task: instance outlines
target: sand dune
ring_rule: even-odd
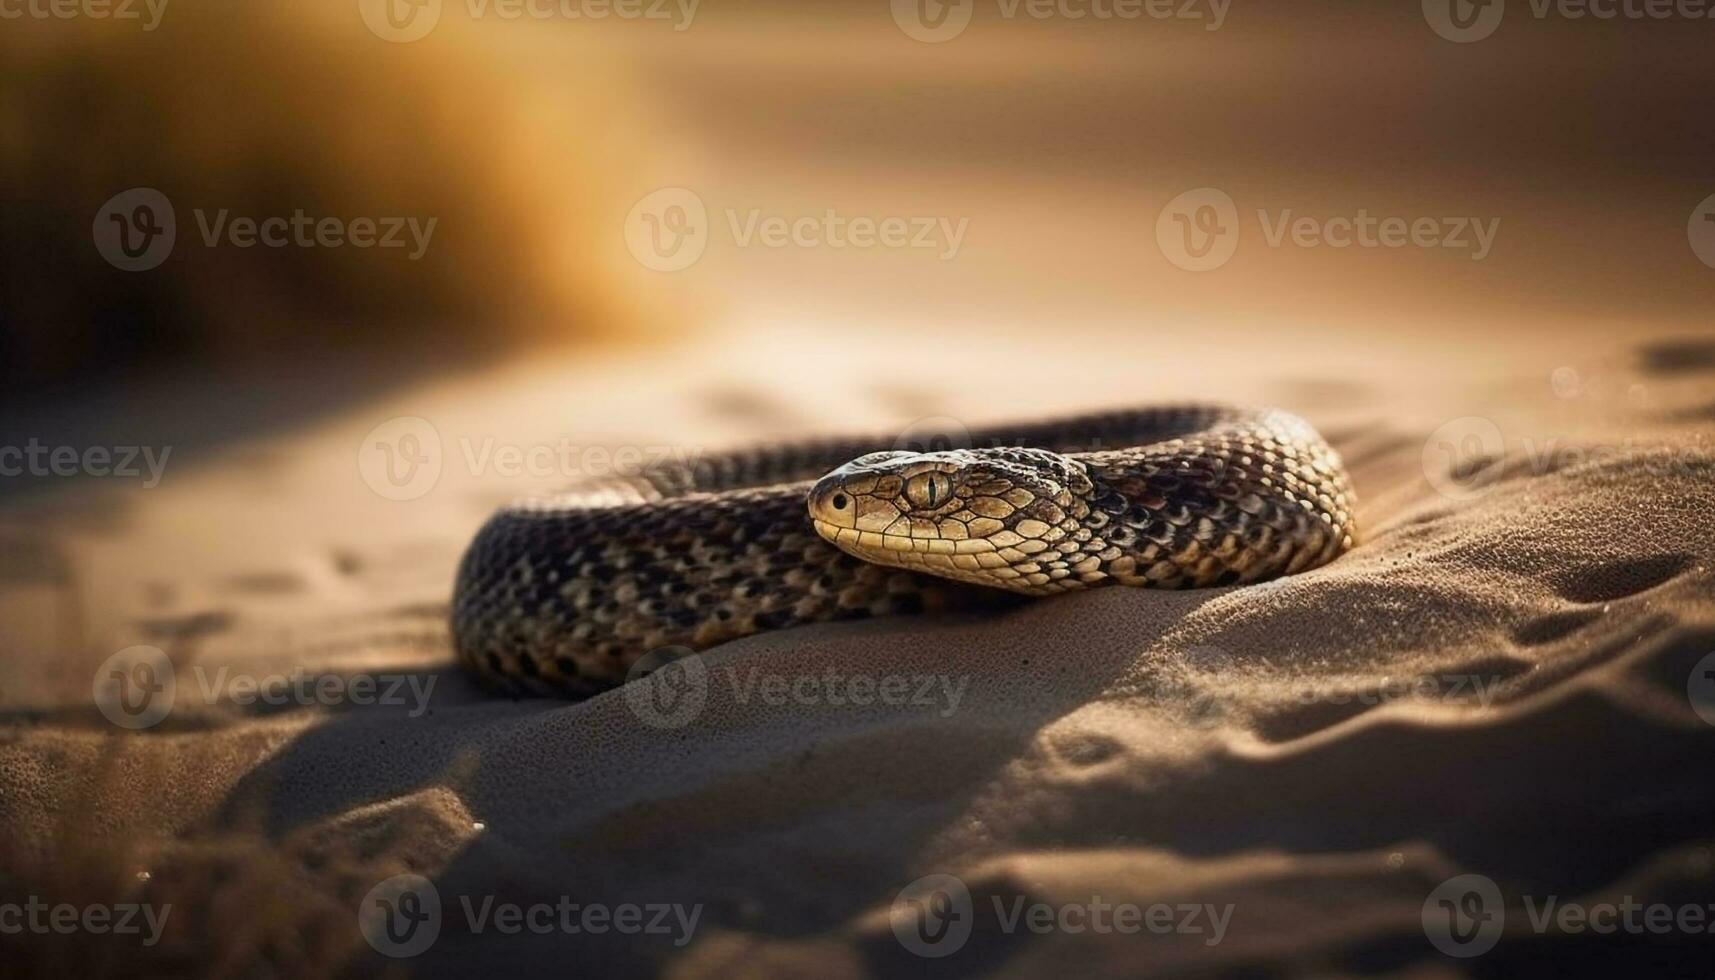
[[[1308,374],[1295,388],[1348,459],[1363,501],[1361,546],[1330,566],[1263,586],[1166,594],[1108,588],[1003,613],[835,624],[739,640],[671,670],[585,703],[490,700],[451,667],[441,620],[452,559],[498,489],[455,473],[406,520],[382,527],[299,501],[306,481],[336,500],[368,490],[279,462],[263,499],[283,508],[274,527],[248,527],[189,566],[148,565],[166,536],[255,484],[255,461],[316,458],[276,445],[218,454],[113,521],[104,541],[62,530],[81,517],[13,500],[8,540],[33,540],[40,592],[56,596],[45,553],[77,584],[98,557],[113,579],[108,615],[90,617],[88,657],[45,663],[7,697],[10,720],[0,754],[0,812],[15,887],[69,901],[145,901],[174,908],[159,944],[143,949],[81,938],[33,945],[29,964],[256,971],[283,964],[380,965],[354,918],[368,889],[399,872],[427,875],[442,899],[442,932],[412,971],[562,967],[616,974],[863,973],[1218,972],[1284,961],[1303,972],[1437,972],[1455,965],[1425,937],[1424,902],[1451,875],[1482,873],[1506,896],[1506,929],[1480,966],[1501,972],[1650,964],[1672,973],[1707,963],[1700,936],[1603,937],[1533,929],[1524,900],[1692,903],[1710,899],[1713,719],[1693,669],[1714,650],[1715,452],[1703,406],[1712,348],[1685,344],[1586,350],[1577,399],[1546,395],[1546,375],[1518,364],[1478,391],[1446,385],[1439,415],[1421,423]],[[473,925],[463,904],[557,902],[695,908],[695,926],[644,935],[505,935]],[[89,672],[122,638],[159,645],[173,659],[180,695],[170,716],[140,733],[119,732],[88,701]],[[389,705],[246,705],[197,693],[226,667],[229,676],[394,677],[428,696]],[[969,893],[972,934],[949,959],[919,958],[896,935],[900,889],[929,874],[956,875]],[[1057,910],[1099,903],[1180,908],[1175,932],[1033,932],[1006,917],[1038,904]],[[1441,456],[1437,427],[1470,414],[1494,420],[1499,452]],[[493,404],[490,386],[415,395],[421,405]],[[366,412],[307,437],[349,445]]]

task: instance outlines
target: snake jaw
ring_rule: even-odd
[[[1088,508],[1086,499],[1092,486],[1083,465],[1046,450],[994,449],[923,453],[877,453],[861,457],[827,474],[813,486],[805,501],[816,533],[840,549],[865,561],[1026,594],[1054,593],[1079,584],[1063,568],[1068,550],[1081,550],[1082,543],[1066,546]],[[1048,569],[1034,557],[1040,555],[1062,568]]]

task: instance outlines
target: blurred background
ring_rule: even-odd
[[[559,444],[709,448],[805,432],[1014,417],[1052,410],[1191,397],[1268,401],[1355,426],[1474,414],[1484,393],[1516,388],[1560,419],[1650,407],[1655,390],[1619,378],[1641,343],[1666,367],[1701,354],[1715,292],[1715,132],[1707,125],[1712,21],[1686,5],[1648,16],[1578,16],[1564,6],[1429,0],[1417,4],[956,0],[796,3],[751,0],[344,0],[72,3],[0,2],[0,446],[151,447],[166,460],[161,480],[70,480],[35,470],[0,478],[0,541],[12,579],[0,600],[14,649],[107,652],[136,621],[180,623],[225,607],[219,584],[291,581],[326,611],[370,548],[416,574],[413,594],[442,599],[463,540],[497,501],[566,481],[566,466],[501,472],[487,450]],[[432,487],[406,499],[373,478],[405,435],[435,459]],[[1365,506],[1385,507],[1391,488],[1370,486]]]
[[[307,0],[291,4],[126,0],[111,18],[20,0],[0,31],[0,192],[3,196],[0,370],[7,395],[86,394],[97,379],[203,369],[271,372],[286,358],[322,362],[349,356],[462,365],[532,345],[635,342],[772,323],[784,344],[828,344],[863,326],[918,322],[942,331],[1070,331],[1118,324],[1138,343],[1196,328],[1330,344],[1490,341],[1522,333],[1704,326],[1715,278],[1688,245],[1688,221],[1715,188],[1707,102],[1711,19],[1543,15],[1524,1],[1453,10],[1479,19],[1461,43],[1436,5],[1097,0],[862,2],[478,0]],[[1462,247],[1307,247],[1270,243],[1256,209],[1282,216],[1469,217],[1500,225],[1481,260]],[[738,238],[752,212],[788,220],[833,212],[841,218],[928,217],[966,226],[957,249],[770,245]],[[222,211],[234,219],[406,217],[435,222],[428,249],[242,245],[205,234]],[[1240,215],[1238,249],[1219,269],[1190,273],[1165,257],[1155,234],[1161,211],[1182,192],[1208,186],[1228,194]],[[91,228],[109,200],[133,187],[158,189],[175,211],[177,241],[153,269],[120,271],[96,249]],[[663,273],[638,261],[635,205],[664,186],[689,190],[707,206],[706,250],[689,266]]]

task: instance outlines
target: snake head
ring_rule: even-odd
[[[866,561],[1029,594],[1059,591],[1063,588],[1034,557],[1062,559],[1087,513],[1092,484],[1083,464],[1056,453],[1028,448],[958,450],[926,453],[880,452],[861,456],[816,481],[806,501],[816,532],[842,550]]]

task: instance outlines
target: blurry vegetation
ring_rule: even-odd
[[[576,38],[528,38],[555,53],[552,76],[522,63],[517,32],[496,40],[454,20],[416,44],[391,44],[368,32],[349,2],[171,4],[155,31],[111,20],[11,20],[0,34],[0,397],[160,363],[213,367],[264,363],[279,353],[323,354],[360,347],[462,354],[533,336],[581,337],[634,324],[637,268],[625,258],[620,230],[630,199],[607,179],[633,171],[623,84],[566,46]],[[437,221],[429,249],[417,262],[407,248],[207,246],[196,212],[212,223],[223,208],[231,219],[405,217]],[[178,241],[166,263],[149,272],[111,268],[94,247],[91,225],[104,202],[133,186],[158,188],[174,204]]]

